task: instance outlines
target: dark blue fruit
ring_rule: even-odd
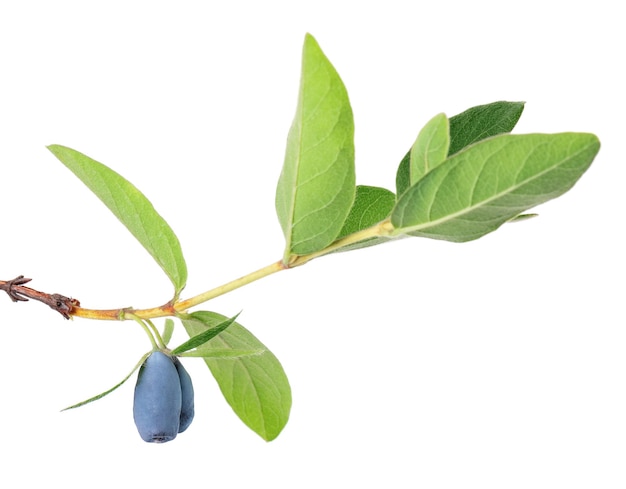
[[[178,432],[181,433],[187,429],[191,423],[194,417],[194,392],[191,378],[180,361],[176,358],[174,358],[174,364],[178,372],[180,382],[182,398],[182,402],[180,416],[180,423]]]
[[[139,373],[134,395],[134,405],[133,410],[134,420],[140,435],[144,441],[159,443],[170,441],[176,437],[179,431],[182,401],[181,383],[178,371],[171,357],[157,350],[151,354],[141,367]]]

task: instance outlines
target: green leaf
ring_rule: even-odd
[[[473,107],[455,116],[450,119],[450,142],[449,155],[453,155],[464,148],[474,143],[496,135],[510,132],[514,128],[524,109],[524,102],[513,102],[499,101],[492,103]]]
[[[441,113],[432,118],[424,127],[420,132],[413,146],[410,151],[410,184],[412,185],[421,179],[424,175],[444,162],[448,155],[448,151],[450,143],[449,121],[445,114]]]
[[[217,358],[235,358],[261,354],[265,352],[265,349],[250,350],[238,349],[208,348],[198,350],[190,351],[184,353],[178,356],[185,357]]]
[[[172,355],[179,355],[179,354],[196,348],[206,343],[229,327],[235,320],[239,314],[238,314],[233,317],[224,321],[219,324],[192,337],[187,341],[171,351]],[[196,314],[200,315],[199,321],[202,321],[202,312],[199,313],[193,313],[186,317],[190,319],[196,319]]]
[[[165,345],[167,345],[171,339],[174,329],[174,322],[171,318],[167,318],[165,321],[164,327],[162,335],[162,339]]]
[[[336,239],[338,239],[370,227],[388,218],[395,204],[396,199],[394,194],[390,191],[384,188],[369,186],[357,186],[354,203],[341,231]],[[379,236],[378,238],[371,238],[339,249],[338,251],[345,251],[367,247],[385,242],[390,240]]]
[[[302,70],[296,114],[289,132],[284,163],[277,187],[276,198],[276,211],[286,239],[285,261],[293,254],[302,255],[321,250],[334,241],[342,228],[354,200],[355,188],[354,149],[354,128],[352,112],[346,90],[339,76],[312,36],[307,34],[305,39],[302,57]]]
[[[477,106],[471,108],[450,118],[449,122],[450,142],[448,156],[452,155],[471,144],[496,135],[510,132],[514,127],[521,116],[525,103],[500,101],[489,104]],[[410,168],[410,159],[411,151],[409,151],[401,161],[396,176],[396,190],[398,199],[411,185]]]
[[[151,255],[171,280],[175,288],[175,296],[177,297],[185,285],[187,278],[187,268],[178,239],[170,227],[156,211],[147,198],[133,185],[117,173],[104,165],[72,149],[58,145],[52,145],[47,148],[90,189],[113,213],[127,228]]]
[[[389,216],[395,204],[395,195],[390,191],[386,189],[378,187],[360,185],[356,187],[356,193],[354,203],[346,220],[342,229],[337,238],[338,239],[361,230],[368,228],[385,219]]]
[[[436,168],[403,194],[391,215],[391,221],[395,229],[395,234],[406,234],[458,242],[476,239],[496,229],[504,223],[530,208],[559,196],[570,189],[591,164],[600,147],[596,135],[583,133],[562,133],[558,134],[501,135],[474,145],[448,159],[445,164]]]
[[[62,409],[64,411],[76,408],[82,406],[100,399],[109,394],[118,388],[126,382],[133,374],[145,361],[152,352],[150,351],[142,356],[142,357],[127,376],[120,382],[113,387],[102,393],[90,398],[86,400]]]
[[[410,169],[410,161],[411,151],[409,150],[403,158],[400,163],[396,175],[396,195],[398,199],[411,186]]]
[[[210,351],[217,349],[239,351],[256,351],[253,355],[204,359],[228,403],[243,422],[265,440],[270,441],[277,437],[287,423],[291,406],[291,391],[287,377],[277,358],[255,337],[239,323],[234,322],[229,328],[197,349],[198,353],[204,350]],[[191,319],[184,318],[182,323],[191,337],[197,335],[224,322],[227,317],[213,312],[200,311],[193,314]]]

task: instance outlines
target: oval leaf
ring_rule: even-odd
[[[302,70],[296,114],[288,135],[286,153],[283,168],[278,182],[276,196],[276,211],[286,239],[285,262],[290,255],[309,254],[324,248],[336,239],[351,208],[355,192],[354,147],[354,128],[352,112],[346,90],[339,76],[312,36],[306,35],[302,58]]]
[[[390,214],[394,207],[396,198],[394,193],[384,188],[369,186],[357,186],[354,203],[341,231],[336,239],[338,239],[370,227],[386,219]],[[365,240],[339,249],[338,251],[345,251],[367,247],[389,241],[389,238],[377,237]]]
[[[115,171],[77,151],[60,145],[52,145],[47,148],[90,189],[112,212],[126,227],[152,256],[171,280],[175,288],[175,296],[179,295],[187,280],[187,268],[178,239],[166,221],[160,216],[146,197],[133,185]]]
[[[420,132],[410,152],[410,185],[414,184],[430,171],[440,165],[447,158],[450,142],[449,121],[445,114],[441,113],[432,118],[424,127]]]
[[[337,239],[367,228],[387,218],[390,214],[395,204],[395,195],[390,191],[381,187],[365,186],[359,185],[356,189],[356,193],[354,203],[341,231],[338,236]]]
[[[455,116],[450,119],[450,140],[449,155],[453,155],[464,148],[474,143],[495,135],[506,133],[512,131],[522,114],[524,107],[524,102],[515,102],[500,101],[492,103],[473,107]]]
[[[228,403],[243,422],[265,440],[270,441],[277,437],[288,421],[291,405],[291,391],[287,377],[277,358],[253,335],[238,323],[234,322],[223,332],[194,351],[200,356],[203,351],[207,353],[204,359]],[[220,314],[204,311],[198,311],[182,321],[189,335],[193,337],[224,322],[227,318]],[[253,351],[257,353],[248,355],[232,357],[225,356],[224,350],[233,350],[237,354]],[[211,350],[219,351],[220,356],[211,358]]]
[[[525,210],[559,196],[571,188],[590,165],[599,149],[599,141],[593,134],[579,133],[563,133],[557,134],[501,135],[474,145],[448,159],[446,163],[433,170],[401,197],[392,213],[391,220],[397,234],[407,234],[459,242],[476,239],[496,229]]]

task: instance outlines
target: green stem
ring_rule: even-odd
[[[227,283],[185,300],[173,301],[161,306],[147,309],[121,309],[97,310],[75,307],[72,312],[73,316],[91,319],[108,320],[118,320],[133,319],[137,321],[160,317],[177,316],[184,314],[191,308],[244,286],[270,275],[280,271],[302,265],[314,259],[336,251],[347,246],[355,244],[365,240],[377,237],[391,237],[394,230],[389,218],[371,227],[341,238],[322,250],[305,255],[290,255],[285,260],[281,260]],[[158,348],[154,339],[155,335],[161,343],[164,343],[155,327],[150,322],[154,335],[150,334],[153,345]],[[141,323],[148,333],[148,328],[145,324]]]
[[[390,236],[394,228],[388,219],[373,226],[354,233],[337,240],[327,247],[320,251],[305,255],[293,256],[289,263],[289,267],[300,266],[314,259],[336,251],[347,246],[355,244],[372,238]]]
[[[186,300],[177,302],[174,306],[175,312],[183,312],[195,306],[217,297],[225,294],[255,281],[282,270],[286,268],[281,261],[279,261],[232,281]]]
[[[154,333],[154,326],[150,321],[149,323],[152,327],[152,331],[145,321],[138,317],[133,314],[126,314],[126,317],[135,321],[142,327],[148,336],[152,345],[154,351],[159,349],[153,333]]]
[[[161,335],[156,327],[153,322],[149,319],[144,320],[150,328],[154,337],[155,337],[157,343],[159,347],[159,349],[166,349],[166,346]]]

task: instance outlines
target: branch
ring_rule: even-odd
[[[24,301],[31,299],[39,301],[44,303],[61,314],[64,318],[69,319],[74,312],[75,308],[80,306],[80,301],[58,294],[50,294],[38,291],[23,285],[30,282],[31,278],[26,278],[22,275],[8,281],[0,281],[0,289],[6,292],[13,302]]]
[[[93,309],[81,308],[78,300],[65,297],[59,294],[46,294],[22,285],[32,280],[21,276],[9,281],[0,281],[0,290],[4,290],[14,302],[25,301],[29,298],[43,302],[61,314],[67,319],[73,316],[90,319],[105,320],[148,319],[175,316],[185,313],[191,308],[277,272],[303,265],[311,260],[339,250],[350,245],[375,237],[392,235],[393,227],[388,218],[380,223],[337,240],[322,250],[305,255],[291,255],[287,264],[281,260],[220,286],[185,300],[171,301],[161,306],[145,309],[122,308],[118,309]]]

